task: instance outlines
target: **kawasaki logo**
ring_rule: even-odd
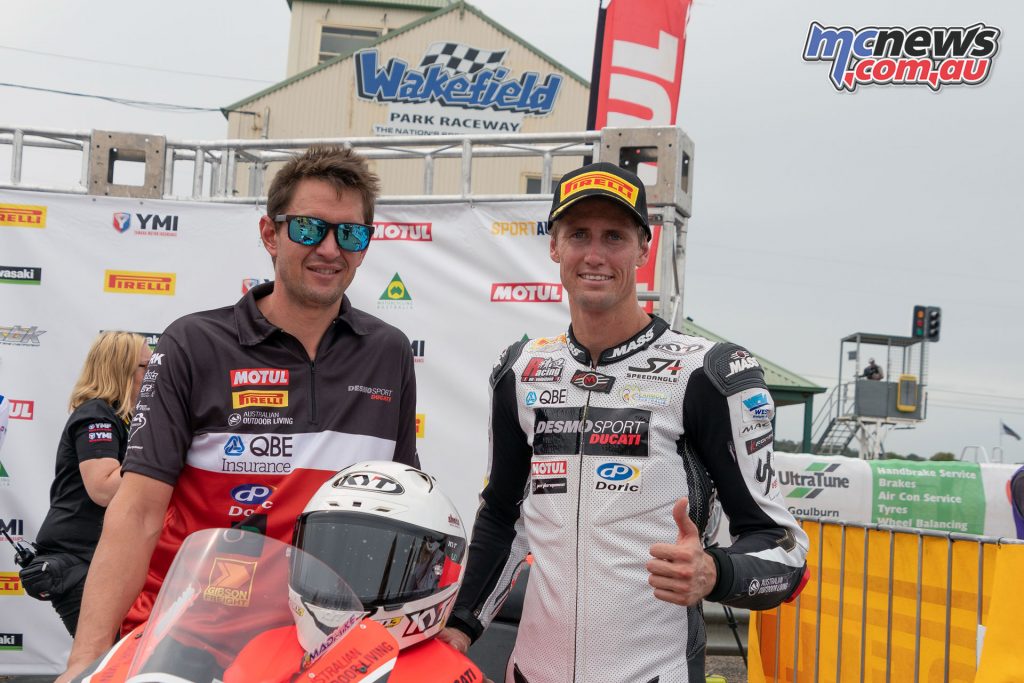
[[[41,283],[41,268],[37,267],[11,266],[0,266],[0,283],[15,284],[30,284],[37,285]]]

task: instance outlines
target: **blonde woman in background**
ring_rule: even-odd
[[[93,342],[69,401],[70,416],[63,430],[56,454],[55,477],[50,492],[50,509],[40,528],[37,543],[38,556],[20,573],[27,593],[41,599],[50,600],[70,634],[75,635],[86,574],[100,536],[105,509],[117,490],[121,480],[120,467],[125,455],[131,421],[151,354],[143,336],[126,332],[103,332]]]

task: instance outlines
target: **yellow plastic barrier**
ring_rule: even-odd
[[[954,534],[805,521],[803,525],[812,542],[808,562],[811,579],[798,600],[769,612],[753,613],[750,621],[748,674],[750,683],[813,682],[963,681],[1007,682],[1024,680],[1024,650],[1019,641],[1024,600],[1014,585],[1014,577],[1024,576],[1024,545],[1002,545],[994,539]],[[988,625],[983,662],[978,670],[978,624]]]

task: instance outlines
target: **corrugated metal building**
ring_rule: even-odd
[[[443,0],[293,0],[287,79],[225,108],[229,138],[256,139],[354,137],[456,133],[528,133],[578,131],[585,128],[589,94],[589,83],[465,2],[449,4]],[[474,193],[513,193],[540,192],[541,161],[480,160],[474,162]],[[414,162],[378,161],[386,195],[420,194],[423,190],[422,166]],[[459,191],[459,160],[439,160],[435,165],[434,194],[453,194]],[[555,159],[555,177],[579,164],[572,159]]]

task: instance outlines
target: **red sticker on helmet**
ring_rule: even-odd
[[[462,567],[460,563],[452,561],[451,558],[446,556],[439,582],[438,588],[441,589],[458,582],[461,574]]]

